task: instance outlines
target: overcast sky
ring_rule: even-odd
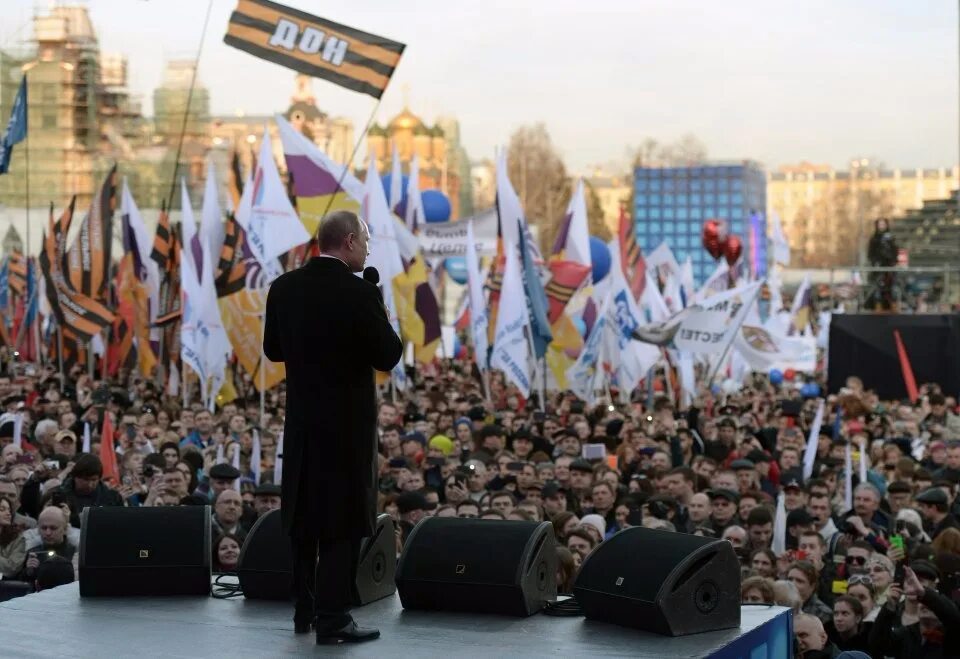
[[[958,80],[957,3],[942,0],[805,0],[799,2],[679,0],[490,0],[476,1],[409,0],[287,0],[287,4],[409,45],[377,114],[381,124],[400,110],[408,87],[411,109],[430,123],[439,113],[459,117],[463,141],[473,159],[488,157],[521,124],[544,121],[569,167],[579,172],[590,164],[624,159],[627,147],[649,136],[666,142],[689,132],[703,139],[712,158],[754,158],[770,166],[807,160],[844,167],[852,156],[877,156],[891,167],[950,166],[958,160]],[[195,55],[206,7],[205,0],[88,0],[103,50],[127,54],[132,89],[143,96],[145,111],[152,112],[152,90],[160,83],[165,59]],[[295,73],[229,47],[222,40],[235,0],[215,0],[200,65],[200,79],[209,88],[214,113],[270,113],[287,109]],[[313,86],[322,110],[352,118],[359,134],[375,101],[318,79]],[[0,49],[30,37],[35,0],[4,0],[0,5]]]

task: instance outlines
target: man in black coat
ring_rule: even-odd
[[[311,259],[305,266],[280,276],[272,285],[267,298],[264,351],[271,361],[286,363],[287,405],[283,440],[282,515],[284,529],[290,534],[294,553],[294,583],[296,591],[295,631],[306,633],[315,614],[317,643],[369,640],[379,636],[379,630],[358,628],[349,613],[361,538],[373,535],[377,492],[377,422],[375,370],[389,371],[401,360],[403,344],[391,327],[378,287],[352,274],[362,270],[367,256],[369,235],[365,224],[353,213],[339,210],[324,217],[318,234],[321,256]]]

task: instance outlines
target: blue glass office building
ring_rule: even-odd
[[[635,173],[635,202],[633,213],[639,245],[646,255],[666,239],[681,265],[691,255],[695,280],[699,286],[713,271],[717,263],[701,246],[702,223],[708,219],[725,219],[730,232],[740,237],[743,243],[744,274],[753,262],[758,267],[757,276],[765,276],[767,266],[766,211],[766,181],[764,172],[758,164],[746,161],[738,164],[721,164],[686,167],[636,168]]]

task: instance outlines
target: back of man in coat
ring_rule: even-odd
[[[377,286],[354,275],[362,270],[368,253],[369,233],[355,213],[339,211],[326,215],[318,231],[321,255],[300,268],[282,275],[272,285],[267,298],[264,351],[271,361],[286,363],[287,403],[283,441],[282,504],[283,526],[291,538],[294,555],[295,631],[307,633],[315,618],[317,643],[353,642],[379,637],[378,630],[359,628],[348,614],[361,539],[373,533],[375,518],[377,432],[375,370],[390,371],[402,357],[402,343],[391,326]]]

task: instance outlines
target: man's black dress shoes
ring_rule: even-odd
[[[379,630],[375,628],[366,628],[358,626],[355,621],[352,620],[344,626],[338,629],[318,629],[316,636],[316,644],[325,644],[355,643],[372,640],[379,638],[380,634]]]

